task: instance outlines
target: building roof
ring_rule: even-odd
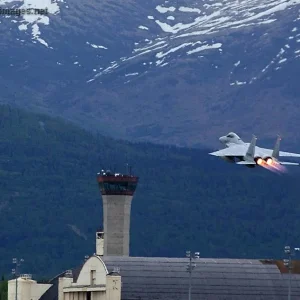
[[[277,300],[286,299],[287,295],[287,274],[282,274],[276,264],[269,263],[265,263],[259,260],[237,259],[215,259],[201,258],[196,261],[197,265],[193,271],[192,278],[192,293],[193,299],[218,300],[235,300],[239,299],[248,300]],[[122,300],[177,300],[187,299],[189,279],[186,267],[188,262],[187,258],[120,257],[107,256],[102,258],[106,265],[109,272],[115,267],[119,267],[122,283]],[[292,274],[292,295],[296,298],[300,298],[300,274]]]
[[[201,258],[196,260],[196,266],[192,274],[192,299],[211,300],[282,300],[287,298],[287,293],[288,275],[278,261],[268,260],[263,261],[247,259],[217,259]],[[120,272],[122,284],[122,300],[180,300],[187,299],[189,278],[186,269],[188,258],[133,257],[103,256],[102,259],[106,265],[109,273],[115,269],[120,267]],[[64,276],[65,272],[62,272],[50,281],[53,285],[39,300],[58,300],[58,278]],[[300,274],[292,274],[292,296],[296,299],[300,298]],[[72,270],[74,281],[76,282],[82,266]]]
[[[48,283],[53,285],[41,296],[39,300],[58,300],[58,284],[59,278],[64,276],[65,272],[61,273],[56,276],[49,281],[50,282]]]

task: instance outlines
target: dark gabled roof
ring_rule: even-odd
[[[200,258],[196,263],[197,265],[192,274],[192,291],[193,299],[218,300],[235,300],[239,299],[248,300],[282,300],[287,298],[287,287],[286,274],[281,274],[276,264],[265,264],[258,260],[232,259],[210,259]],[[178,300],[187,299],[189,278],[186,269],[188,258],[182,258],[117,257],[102,257],[109,271],[112,271],[114,267],[119,267],[122,283],[122,300]],[[300,275],[292,274],[293,296],[300,299]]]
[[[52,278],[48,283],[53,285],[43,294],[39,300],[58,300],[58,284],[59,278],[64,276],[65,272],[63,272]]]
[[[60,277],[64,277],[67,271],[64,271],[56,276],[50,280],[49,281],[48,283],[53,285],[41,296],[42,297],[38,300],[58,300],[58,287],[59,279]],[[83,264],[71,270],[72,271],[73,279],[74,282],[77,282],[78,277],[81,270],[83,266]]]
[[[73,278],[73,282],[76,283],[78,278],[83,266],[84,266],[84,263],[79,266],[73,269],[72,270]]]

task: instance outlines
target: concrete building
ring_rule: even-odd
[[[95,254],[88,259],[84,264],[72,270],[68,270],[58,275],[50,281],[48,285],[41,285],[33,284],[27,291],[23,289],[18,294],[18,300],[131,300],[188,300],[189,277],[186,269],[188,258],[131,257],[121,256],[105,256],[97,255],[104,251],[98,248]],[[288,287],[288,275],[283,267],[278,265],[278,261],[270,260],[266,261],[242,259],[219,259],[201,258],[196,261],[197,265],[192,274],[192,300],[283,300],[287,299]],[[300,278],[299,269],[294,269],[292,276],[292,299],[300,299]],[[9,283],[9,300],[15,300],[15,287],[12,279]],[[299,261],[295,266],[299,267]],[[40,294],[44,290],[44,294]]]
[[[196,266],[192,273],[192,300],[286,300],[288,293],[288,281],[289,277],[286,269],[278,267],[278,261],[270,260],[234,259],[221,259],[201,258],[196,261]],[[132,257],[102,257],[108,269],[119,266],[122,280],[122,287],[121,300],[131,300],[135,299],[144,300],[188,300],[189,276],[186,267],[188,262],[187,258]],[[294,269],[292,276],[292,300],[300,299],[300,277],[299,270]],[[299,265],[299,261],[295,265]]]
[[[97,176],[103,200],[104,212],[104,232],[100,231],[96,232],[96,253],[77,268],[63,272],[51,280],[45,285],[40,285],[31,279],[18,278],[22,287],[18,293],[18,300],[174,300],[188,300],[189,276],[187,270],[188,258],[129,257],[129,245],[130,213],[131,201],[138,181],[138,177],[107,173]],[[191,278],[192,294],[192,300],[287,300],[289,277],[282,261],[269,260],[198,258]],[[295,261],[291,276],[292,296],[291,300],[300,299],[300,263]],[[9,300],[15,300],[15,280],[10,280],[9,285]]]
[[[112,272],[108,272],[105,264],[101,258],[103,254],[103,232],[97,232],[96,237],[96,253],[87,259],[83,265],[73,270],[67,270],[49,281],[49,284],[39,284],[31,279],[31,277],[25,278],[22,275],[18,280],[18,300],[121,300],[121,277],[118,269],[115,268]],[[16,291],[15,280],[10,280],[8,286],[8,300],[15,300]]]
[[[43,294],[53,285],[49,284],[38,284],[36,281],[32,280],[32,278],[31,274],[21,274],[18,278],[16,283],[16,279],[8,281],[8,300],[15,300],[16,290],[16,285],[17,283],[17,288],[18,300],[36,300],[40,299]]]
[[[113,256],[129,256],[129,245],[131,202],[138,183],[138,177],[129,175],[116,174],[109,171],[102,171],[102,173],[98,173],[97,178],[102,197],[103,205],[103,213],[104,243],[104,255]]]

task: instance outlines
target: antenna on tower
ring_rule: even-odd
[[[120,267],[118,267],[114,266],[113,269],[114,274],[115,273],[119,273],[120,275]]]

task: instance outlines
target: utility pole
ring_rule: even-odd
[[[192,272],[196,265],[193,261],[195,259],[199,259],[200,255],[199,251],[192,254],[191,251],[186,251],[186,257],[189,258],[189,261],[187,265],[186,269],[189,274],[189,287],[188,296],[188,300],[191,300],[192,280]]]
[[[22,262],[24,262],[24,259],[13,258],[13,259],[12,263],[15,264],[15,269],[12,269],[12,274],[16,275],[15,276],[16,280],[15,300],[18,300],[18,277],[20,274],[19,270]]]
[[[288,300],[291,300],[291,281],[292,267],[293,269],[292,262],[292,256],[294,256],[296,251],[300,251],[300,248],[292,248],[289,246],[285,246],[284,250],[285,254],[289,257],[286,259],[284,259],[284,264],[288,269],[289,276],[288,281]]]

